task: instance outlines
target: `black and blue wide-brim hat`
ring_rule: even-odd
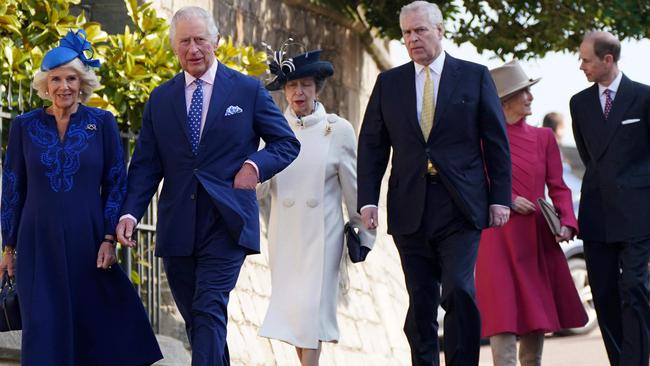
[[[291,58],[282,59],[282,55],[277,52],[273,59],[269,64],[270,73],[276,76],[271,82],[266,85],[266,88],[271,91],[279,90],[283,88],[287,81],[308,77],[312,77],[322,79],[332,76],[334,71],[333,65],[329,62],[320,60],[321,50],[313,50]]]
[[[41,71],[48,71],[68,63],[74,59],[79,58],[83,64],[89,67],[100,67],[100,61],[92,58],[93,57],[91,43],[86,40],[87,36],[84,30],[81,29],[76,32],[69,31],[65,37],[61,39],[58,47],[54,48],[47,52],[42,61],[41,66]],[[90,57],[86,57],[86,52],[90,52]]]

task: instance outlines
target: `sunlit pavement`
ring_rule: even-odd
[[[585,335],[559,337],[555,336],[546,338],[544,345],[542,361],[542,365],[547,366],[609,366],[606,353],[599,330],[597,329]],[[488,344],[481,347],[479,366],[489,366],[493,365],[490,347]],[[445,358],[441,352],[441,354],[441,361]]]
[[[560,336],[547,337],[545,340],[542,361],[543,366],[609,366],[604,345],[602,341],[600,331],[597,329],[586,335],[570,336],[558,337]],[[480,360],[479,365],[483,366],[492,365],[492,360],[491,351],[489,345],[481,346]]]

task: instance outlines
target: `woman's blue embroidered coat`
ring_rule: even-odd
[[[26,366],[67,365],[149,365],[162,357],[141,302],[124,272],[117,265],[105,271],[96,267],[98,249],[105,234],[113,234],[126,189],[125,167],[117,124],[111,113],[79,104],[77,112],[72,115],[63,139],[59,139],[55,118],[43,109],[38,109],[15,118],[12,123],[3,171],[1,216],[3,244],[16,247],[16,275],[23,325],[21,364]]]

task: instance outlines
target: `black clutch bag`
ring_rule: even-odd
[[[0,332],[13,331],[22,329],[22,324],[19,306],[18,296],[14,280],[10,277],[6,271],[4,272],[2,279],[2,284],[0,290]]]
[[[344,238],[348,251],[349,256],[352,262],[356,263],[364,261],[370,249],[361,245],[361,241],[359,236],[352,225],[349,222],[345,224],[344,231]]]

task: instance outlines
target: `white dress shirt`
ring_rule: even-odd
[[[605,86],[599,83],[598,86],[599,92],[599,96],[601,107],[604,113],[605,108],[606,98],[604,93],[606,89],[610,89],[610,94],[612,101],[614,100],[622,78],[622,72],[619,71],[618,75],[616,77],[609,86]]]

